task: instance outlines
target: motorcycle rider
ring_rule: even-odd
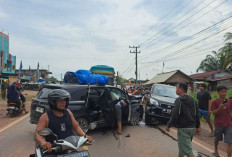
[[[45,139],[41,136],[39,135],[38,131],[44,128],[50,128],[53,132],[53,133],[57,135],[58,139],[65,139],[65,138],[73,135],[73,130],[75,131],[78,136],[83,136],[85,135],[84,131],[80,128],[78,123],[75,119],[73,114],[69,109],[65,109],[68,107],[70,96],[70,94],[66,91],[62,89],[55,89],[50,92],[48,96],[48,102],[50,109],[51,110],[46,113],[45,113],[40,117],[35,133],[35,138],[36,143],[40,145],[44,150],[48,150],[48,152],[52,152],[52,143],[55,140],[48,136]],[[87,136],[89,142],[93,141],[91,136]]]
[[[10,87],[7,94],[7,100],[8,104],[11,103],[16,103],[16,106],[19,108],[23,107],[23,109],[26,115],[28,112],[25,107],[25,97],[21,94],[23,93],[18,92],[18,90],[17,90],[14,82]],[[21,99],[23,103],[23,106],[20,106],[21,103],[20,100]]]

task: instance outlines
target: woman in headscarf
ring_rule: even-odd
[[[20,100],[20,94],[16,88],[15,84],[12,84],[9,89],[8,92],[7,96],[8,102],[9,103],[16,103],[16,104],[19,108],[21,103]],[[25,112],[25,114],[29,112],[26,111],[25,105],[24,104],[23,109]]]

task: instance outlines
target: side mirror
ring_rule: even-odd
[[[90,123],[88,127],[89,130],[94,130],[97,126],[97,124],[95,123]]]
[[[39,135],[43,136],[47,136],[51,134],[53,134],[52,130],[48,128],[44,128],[38,131]]]
[[[85,135],[86,137],[86,133],[89,131],[87,130],[94,130],[97,126],[97,124],[95,123],[90,123],[86,131],[85,130]]]
[[[47,128],[44,128],[38,131],[39,135],[43,136],[44,137],[49,135],[53,135],[56,139],[57,142],[58,140],[58,139],[57,135],[53,133],[51,129]]]

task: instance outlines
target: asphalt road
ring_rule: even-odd
[[[98,129],[87,133],[92,136],[94,139],[93,145],[89,146],[89,151],[92,157],[101,157],[105,156],[116,157],[120,156],[121,157],[176,157],[178,153],[178,148],[176,138],[176,132],[173,128],[168,135],[163,131],[165,127],[165,125],[156,127],[138,126],[124,126],[123,130],[124,134],[119,136],[115,134],[115,131],[111,129]],[[34,152],[34,141],[33,139],[35,127],[36,126],[29,123],[29,117],[26,118],[8,128],[4,130],[0,130],[0,157],[25,157]],[[203,157],[212,157],[213,146],[205,143],[205,142],[194,139],[193,144],[193,148]],[[131,137],[126,137],[124,136],[129,133]],[[225,153],[221,153],[222,156],[226,156]]]

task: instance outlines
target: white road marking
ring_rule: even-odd
[[[14,125],[24,119],[29,116],[29,112],[28,114],[23,116],[24,117],[21,117],[15,121],[9,124],[0,130],[0,133]]]

